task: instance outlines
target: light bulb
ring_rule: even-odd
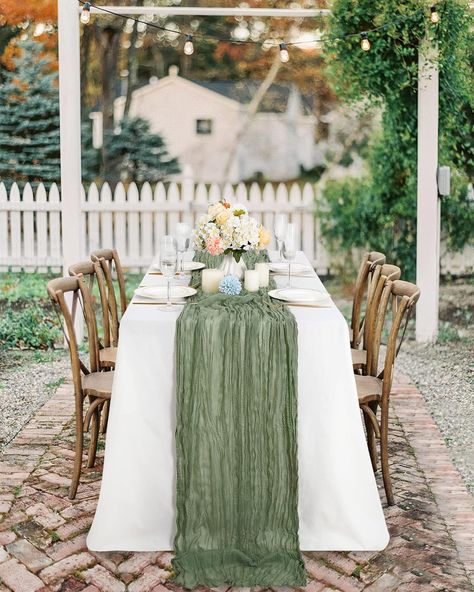
[[[90,8],[90,3],[86,2],[83,6],[80,19],[83,24],[89,24],[90,22],[91,17]]]
[[[362,32],[364,33],[361,33],[361,47],[363,51],[369,51],[371,46],[368,36],[366,32]]]
[[[290,58],[290,57],[286,44],[282,42],[282,43],[279,44],[281,62],[285,63],[289,62]]]
[[[189,56],[193,54],[194,52],[193,38],[192,35],[187,34],[189,35],[186,35],[186,40],[184,46],[184,53]]]
[[[439,15],[436,8],[436,5],[432,5],[430,11],[431,9],[430,19],[433,24],[435,24],[439,22]]]

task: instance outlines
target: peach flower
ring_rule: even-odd
[[[207,251],[212,255],[216,256],[221,254],[225,251],[224,250],[222,246],[222,241],[220,237],[211,237],[207,239],[206,244]]]

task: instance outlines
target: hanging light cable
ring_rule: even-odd
[[[437,24],[439,21],[439,14],[437,11],[436,5],[432,5],[430,9],[430,19],[433,24]]]
[[[282,42],[279,45],[280,54],[280,58],[282,63],[286,63],[289,62],[290,58],[289,51],[288,51],[286,43]]]
[[[80,19],[83,24],[89,24],[91,19],[91,15],[90,10],[91,6],[89,2],[85,2],[85,3],[82,8],[81,15]]]
[[[194,52],[193,36],[189,34],[186,35],[186,40],[184,46],[184,53],[189,56],[193,54]]]
[[[360,34],[361,42],[361,47],[363,51],[369,51],[371,46],[370,41],[369,41],[367,32],[363,32]]]

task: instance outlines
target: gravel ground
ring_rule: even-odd
[[[453,342],[424,346],[408,341],[405,342],[397,360],[396,368],[408,376],[419,389],[426,401],[432,415],[440,429],[449,448],[454,462],[464,480],[469,491],[474,494],[474,344],[467,342]]]
[[[15,351],[0,351],[0,452],[15,436],[34,414],[49,398],[70,373],[68,352],[64,351],[46,352]]]

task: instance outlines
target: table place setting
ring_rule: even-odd
[[[108,430],[102,486],[98,506],[86,544],[93,551],[174,551],[172,582],[187,588],[202,586],[306,586],[306,576],[301,550],[375,550],[384,548],[389,539],[364,437],[353,376],[347,324],[304,254],[298,250],[299,228],[281,214],[274,219],[278,253],[267,251],[272,236],[242,205],[223,201],[210,205],[193,230],[184,222],[160,242],[159,264],[152,265],[131,302],[135,304],[150,303],[156,307],[129,307],[122,320]],[[326,420],[338,416],[338,430]],[[333,381],[328,381],[328,371],[337,368]],[[185,260],[192,248],[193,262]],[[154,310],[177,314],[153,314]],[[132,451],[125,442],[133,442]]]

